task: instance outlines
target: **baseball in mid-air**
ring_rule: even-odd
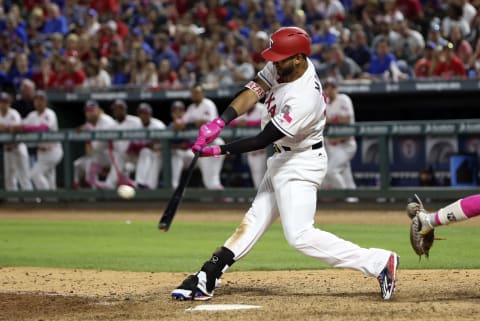
[[[127,185],[121,185],[117,188],[117,192],[120,197],[124,199],[130,199],[134,197],[136,192],[135,193],[135,189],[131,186]]]

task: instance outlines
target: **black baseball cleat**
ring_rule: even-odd
[[[399,256],[394,253],[392,253],[385,267],[382,271],[377,278],[379,282],[381,291],[381,295],[384,300],[390,300],[395,290],[396,282],[396,274],[399,263]]]
[[[189,276],[174,290],[171,293],[172,298],[180,301],[187,300],[205,301],[210,300],[213,296],[214,291],[208,292],[206,289],[206,273],[202,271],[197,273]]]

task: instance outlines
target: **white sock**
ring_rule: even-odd
[[[460,204],[461,200],[455,202],[446,206],[446,207],[442,208],[436,213],[429,215],[429,220],[432,226],[446,225],[452,222],[462,221],[468,219],[468,218],[464,213]]]

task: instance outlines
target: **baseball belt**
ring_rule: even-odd
[[[273,146],[274,152],[279,153],[283,152],[292,151],[292,148],[287,146],[277,145],[279,144],[273,144]],[[307,148],[299,148],[298,151],[314,150],[319,149],[323,147],[323,142],[321,141],[315,144],[314,144]]]

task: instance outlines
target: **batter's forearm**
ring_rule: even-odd
[[[258,98],[257,96],[252,90],[246,89],[232,101],[230,105],[237,113],[237,115],[241,115],[248,111],[248,110],[252,108],[252,106],[258,102]]]

